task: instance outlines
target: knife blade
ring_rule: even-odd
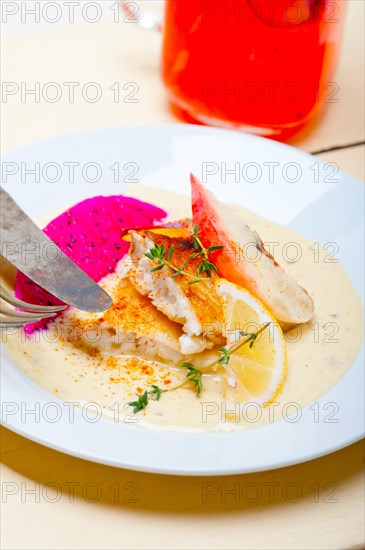
[[[103,312],[112,305],[112,299],[107,293],[59,249],[55,243],[45,235],[17,204],[4,189],[0,187],[1,210],[0,231],[1,253],[5,258],[33,281],[64,302],[80,310],[90,312]]]

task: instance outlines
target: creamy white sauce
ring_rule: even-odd
[[[283,227],[261,218],[250,212],[240,209],[248,225],[259,233],[264,243],[281,243],[274,248],[274,259],[309,292],[315,302],[315,312],[312,321],[285,332],[288,355],[288,370],[284,386],[274,405],[264,409],[253,406],[242,408],[237,404],[234,408],[226,406],[221,376],[204,376],[203,391],[198,398],[189,387],[163,394],[159,401],[151,401],[147,408],[135,415],[131,415],[131,408],[126,404],[136,398],[136,392],[154,383],[165,389],[177,385],[185,379],[181,370],[158,362],[118,356],[95,356],[92,349],[79,348],[57,338],[56,326],[27,338],[21,331],[7,339],[7,348],[13,360],[29,377],[64,401],[75,401],[82,404],[96,402],[102,410],[104,415],[134,425],[171,430],[232,430],[258,426],[279,419],[316,400],[338,382],[351,365],[360,345],[363,331],[361,303],[342,267],[329,253],[308,240]],[[190,199],[184,196],[136,185],[131,195],[162,207],[168,211],[170,220],[190,216]],[[106,277],[102,284],[111,291],[119,278],[114,274]],[[91,331],[88,340],[90,344],[98,336]],[[69,316],[77,312],[69,310]],[[293,247],[287,243],[297,243]]]

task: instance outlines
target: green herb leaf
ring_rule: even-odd
[[[193,382],[194,386],[194,387],[197,391],[198,396],[201,392],[203,387],[202,380],[202,371],[194,367],[195,366],[190,363],[184,362],[179,365],[180,366],[186,368],[188,371],[186,375],[186,378],[191,382]]]
[[[160,387],[156,385],[152,385],[153,390],[149,391],[148,394],[150,395],[154,395],[156,401],[160,401],[159,400],[161,396],[162,391]]]
[[[138,398],[138,400],[131,402],[127,404],[133,407],[133,412],[136,413],[144,409],[148,404],[148,394],[146,390],[143,394],[137,394]]]
[[[231,356],[231,352],[224,347],[220,349],[219,352],[222,356],[221,357],[218,361],[218,365],[219,364],[225,365],[229,363]]]
[[[209,260],[209,254],[214,251],[223,248],[223,245],[214,245],[208,248],[205,248],[198,233],[199,226],[195,224],[192,235],[194,248],[200,251],[191,255],[191,259],[194,259],[200,257],[202,258],[202,263],[197,269],[199,270],[198,274],[200,275],[204,271],[210,279],[212,270],[213,270],[218,274],[219,272],[217,268],[214,263]]]
[[[168,260],[171,260],[172,257],[174,252],[175,247],[176,246],[172,245],[169,252],[168,256]]]
[[[160,264],[162,265],[159,265],[151,269],[151,272],[155,272],[160,270],[163,269],[164,265],[165,264]]]
[[[258,333],[252,333],[241,331],[238,333],[245,338],[247,344],[248,342],[250,349],[252,348],[255,343],[258,336]]]
[[[193,280],[188,283],[188,285],[196,284],[202,281],[202,279],[201,278],[197,278]]]
[[[224,248],[223,247],[223,245],[214,245],[210,247],[207,250],[208,253],[210,253],[216,250]]]

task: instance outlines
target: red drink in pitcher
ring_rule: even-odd
[[[173,103],[177,105],[198,121],[212,125],[239,129],[279,139],[283,139],[296,131],[312,116],[323,103],[338,101],[338,86],[333,80],[333,73],[338,56],[340,36],[344,14],[345,2],[340,0],[166,0],[162,65],[163,79]]]

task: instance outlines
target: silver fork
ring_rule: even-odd
[[[0,330],[4,330],[8,328],[19,328],[30,323],[34,323],[46,318],[52,318],[59,312],[64,310],[67,306],[47,306],[30,304],[16,298],[5,288],[0,283]],[[25,311],[18,311],[5,305],[4,302]]]

